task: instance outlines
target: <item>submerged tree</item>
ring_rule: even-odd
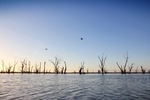
[[[41,62],[39,66],[36,62],[35,67],[35,72],[36,74],[40,73]]]
[[[150,73],[150,68],[148,71],[149,75]]]
[[[25,58],[24,60],[21,60],[21,72],[23,75],[25,67],[26,63],[26,62]]]
[[[125,62],[124,66],[118,64],[118,62],[116,62],[116,63],[119,68],[121,72],[121,74],[126,74],[126,68],[128,61],[128,53],[127,53],[125,58]]]
[[[15,68],[18,62],[18,61],[15,60],[14,62],[13,69],[13,74],[15,72]]]
[[[61,74],[63,74],[64,70],[64,69],[63,65],[61,69]]]
[[[141,66],[141,70],[142,74],[145,74],[145,68],[144,70],[143,66]]]
[[[134,68],[134,63],[132,63],[131,66],[127,67],[129,68],[129,74],[131,74],[132,70],[133,66]]]
[[[64,74],[66,74],[67,69],[67,65],[65,60],[64,62],[65,66],[64,70]]]
[[[28,61],[28,71],[26,72],[31,73],[31,63],[32,62]]]
[[[136,75],[138,72],[138,66],[135,70]]]
[[[59,65],[61,60],[56,57],[55,56],[55,60],[54,61],[50,60],[49,60],[54,66],[54,71],[57,75],[59,72]]]
[[[45,70],[46,62],[44,62],[44,71],[43,71],[45,75]]]
[[[1,71],[3,74],[4,70],[5,65],[3,59],[2,61],[2,69]]]
[[[106,73],[107,72],[105,67],[105,63],[107,56],[104,57],[104,55],[102,55],[101,59],[98,55],[98,58],[100,62],[99,66],[101,71],[102,75]]]
[[[6,72],[9,73],[10,73],[12,66],[11,67],[10,62],[8,68],[6,66]]]
[[[85,74],[84,71],[84,61],[83,64],[82,62],[79,70],[79,74],[82,75],[80,74]]]

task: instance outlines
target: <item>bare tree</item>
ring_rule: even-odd
[[[148,71],[149,75],[150,73],[150,68]]]
[[[30,72],[31,70],[31,62],[29,60],[28,65],[28,73],[32,73]]]
[[[84,61],[83,64],[82,62],[79,70],[79,74],[81,74],[79,75],[84,74]]]
[[[61,60],[56,57],[55,56],[55,60],[54,61],[50,60],[49,60],[54,66],[54,71],[57,75],[59,72],[59,65]]]
[[[89,71],[87,68],[87,73],[88,75]]]
[[[4,69],[5,65],[3,59],[2,62],[2,68],[1,72],[4,72]]]
[[[104,73],[105,75],[106,70],[105,66],[105,62],[107,57],[106,55],[105,58],[103,54],[101,58],[98,56],[99,62],[100,60],[100,65],[99,66],[103,76]]]
[[[45,70],[46,62],[44,62],[44,73],[45,75]]]
[[[21,72],[23,75],[24,71],[26,64],[26,60],[24,59],[25,60],[21,60]]]
[[[14,62],[13,69],[13,74],[15,72],[15,68],[18,62],[18,61],[15,60]]]
[[[65,60],[64,62],[65,66],[64,73],[65,75],[67,70],[67,65]]]
[[[126,68],[128,61],[128,53],[127,53],[125,58],[125,62],[124,66],[118,64],[118,62],[116,62],[116,63],[119,68],[121,72],[121,74],[126,74]]]
[[[138,73],[138,66],[135,70],[135,73]]]
[[[100,72],[102,71],[98,70],[98,74],[102,73]]]
[[[33,67],[32,65],[30,72],[32,73],[34,65]]]
[[[129,68],[129,73],[130,75],[133,67],[134,67],[134,63],[132,63],[131,66],[127,67]]]
[[[40,73],[40,70],[41,66],[40,68],[41,64],[40,66],[41,62],[38,66],[38,64],[35,64],[35,72],[36,74]]]
[[[61,74],[63,74],[64,70],[64,69],[63,65],[61,69]]]
[[[145,70],[142,65],[141,68],[142,74],[145,74]]]
[[[9,65],[7,69],[7,73],[10,73],[12,67],[9,62]]]
[[[40,61],[39,72],[40,74],[41,71],[41,63]]]
[[[35,71],[36,75],[38,72],[38,66],[39,65],[35,64]]]

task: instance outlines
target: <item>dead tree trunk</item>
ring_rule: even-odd
[[[119,65],[117,61],[116,63],[119,68],[121,72],[121,74],[126,74],[126,68],[128,61],[128,54],[127,52],[125,59],[125,63],[123,67],[121,66],[123,65]]]
[[[1,72],[3,73],[4,71],[4,67],[5,65],[3,59],[2,61],[2,68]]]
[[[132,63],[130,67],[129,65],[129,74],[131,74],[132,70],[133,66],[134,68],[134,63]]]
[[[15,68],[18,62],[19,61],[14,61],[13,72],[14,73],[15,72]]]
[[[138,66],[135,70],[136,75],[138,72]]]
[[[64,73],[65,75],[67,70],[67,65],[65,60],[64,62],[65,66]]]
[[[55,61],[49,60],[54,66],[54,71],[57,75],[59,72],[59,65],[61,60],[56,57],[55,56]]]
[[[145,74],[145,70],[142,65],[141,68],[142,74]]]
[[[31,62],[29,60],[28,65],[28,73],[32,73],[30,72],[31,68]]]
[[[46,62],[44,62],[44,73],[45,75],[45,70]]]
[[[23,75],[24,71],[25,65],[26,60],[24,59],[25,60],[21,60],[21,72]]]
[[[82,75],[80,74],[85,74],[84,71],[84,61],[83,64],[82,62],[79,70],[79,74]]]
[[[9,67],[7,69],[7,73],[10,73],[12,67],[9,62]]]
[[[100,60],[100,65],[99,65],[102,75],[105,74],[106,70],[105,66],[106,56],[105,57],[102,55],[101,59],[98,55],[99,62]]]
[[[62,67],[61,69],[61,73],[62,75],[64,71],[64,67]]]

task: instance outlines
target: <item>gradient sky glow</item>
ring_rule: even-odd
[[[40,62],[47,61],[48,64],[53,72],[53,67],[48,60],[52,59],[56,56],[59,58],[64,59],[67,63],[69,71],[78,70],[81,62],[85,61],[85,69],[89,68],[89,71],[97,71],[98,69],[99,61],[97,57],[105,53],[107,56],[106,64],[108,71],[118,70],[116,63],[117,60],[120,64],[124,64],[124,56],[128,50],[129,58],[129,64],[135,63],[135,66],[142,66],[148,70],[150,67],[150,4],[149,0],[0,0],[0,60],[4,60],[6,62],[12,62],[16,59],[25,58],[30,59],[33,65],[36,62]],[[82,42],[79,37],[83,37],[84,39]],[[45,48],[49,48],[46,52]]]

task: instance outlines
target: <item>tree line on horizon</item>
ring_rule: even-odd
[[[42,64],[41,62],[38,64],[33,65],[35,66],[31,66],[31,61],[29,61],[25,59],[21,60],[20,58],[20,71],[17,72],[15,69],[16,69],[16,65],[18,64],[18,61],[14,61],[14,64],[12,65],[11,66],[10,62],[8,66],[7,67],[2,59],[2,68],[1,73],[22,73],[20,74],[27,73],[34,73],[38,74],[41,73],[45,74],[47,73],[62,74],[66,74],[67,72],[67,65],[66,61],[63,60],[64,66],[60,67],[59,65],[62,60],[57,57],[56,56],[54,60],[49,60],[53,65],[54,66],[54,70],[53,72],[46,70],[46,62],[44,62],[43,67],[43,71],[42,68]],[[125,61],[124,65],[120,65],[117,61],[116,63],[119,69],[121,74],[127,74],[136,73],[134,74],[138,73],[138,66],[134,72],[132,72],[132,70],[135,66],[134,67],[134,63],[131,63],[130,67],[129,65],[128,67],[128,71],[127,69],[127,65],[129,60],[128,53],[126,53],[125,60]],[[108,72],[105,65],[107,57],[108,56],[104,56],[104,54],[100,57],[99,55],[98,57],[99,63],[100,61],[99,67],[99,71],[98,69],[97,74],[101,74],[103,75],[108,73]],[[84,70],[84,62],[82,62],[78,72],[76,72],[80,74],[86,74],[91,73],[88,70],[88,68],[86,72]],[[142,67],[144,66],[139,67],[141,68],[141,72],[139,73],[145,74],[146,72],[146,70]],[[150,69],[149,68],[148,73],[150,73]],[[74,72],[71,73],[77,73],[74,71]],[[119,73],[117,72],[112,72],[115,73]]]

